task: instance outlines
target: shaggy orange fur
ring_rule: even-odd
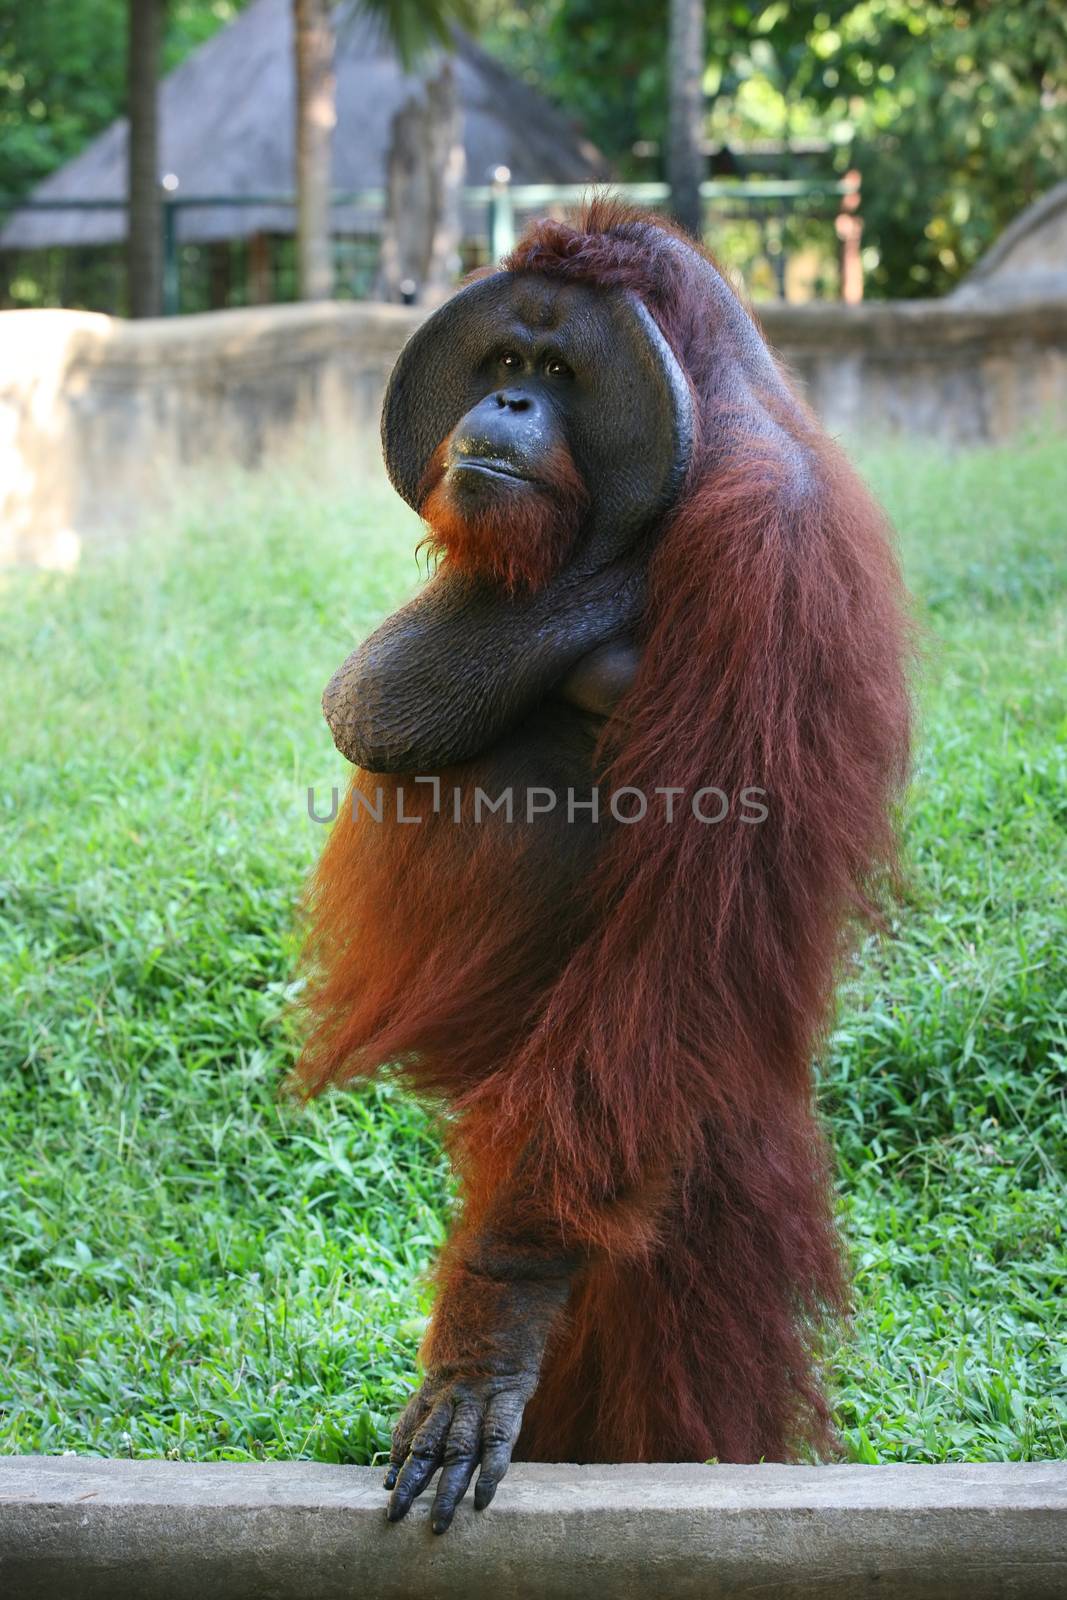
[[[569,554],[588,502],[588,492],[568,451],[559,447],[542,463],[539,482],[524,485],[521,492],[508,494],[506,502],[489,503],[477,516],[465,515],[457,506],[445,473],[450,440],[446,439],[434,454],[421,487],[421,515],[429,530],[420,547],[432,556],[453,562],[456,566],[499,583],[508,592],[539,587],[553,577]]]
[[[819,1321],[846,1303],[823,1136],[813,1115],[811,1061],[830,1020],[835,977],[854,927],[873,912],[894,861],[893,806],[907,774],[909,712],[903,671],[907,642],[900,582],[882,514],[796,395],[767,392],[764,427],[754,431],[728,380],[741,359],[705,294],[696,249],[678,250],[670,223],[598,201],[574,221],[538,223],[506,263],[508,270],[636,292],[655,318],[691,385],[701,428],[689,484],[653,545],[638,677],[596,752],[578,717],[566,737],[589,742],[589,762],[605,789],[764,789],[769,816],[763,825],[668,823],[660,807],[639,824],[599,830],[590,874],[584,829],[549,816],[524,825],[473,826],[471,794],[550,775],[561,724],[537,718],[474,762],[443,774],[439,811],[428,787],[403,792],[414,826],[389,823],[402,780],[356,773],[352,792],[371,805],[382,788],[384,822],[346,810],[337,823],[311,886],[307,1044],[298,1072],[308,1093],[394,1064],[417,1091],[448,1104],[447,1137],[462,1185],[462,1218],[440,1268],[441,1299],[424,1355],[430,1363],[449,1356],[478,1299],[463,1265],[465,1241],[491,1222],[495,1237],[560,1242],[585,1262],[550,1344],[516,1455],[555,1460],[775,1460],[830,1444],[829,1414],[818,1378]],[[452,784],[462,784],[461,825],[449,813]],[[465,560],[463,541],[440,533],[450,553]]]

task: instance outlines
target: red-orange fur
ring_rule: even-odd
[[[449,480],[445,476],[450,440],[446,439],[435,451],[420,489],[420,514],[429,529],[421,547],[463,570],[498,582],[509,591],[539,588],[554,575],[569,554],[588,502],[587,490],[568,450],[560,445],[547,453],[540,464],[538,481],[507,488],[475,515],[465,515],[457,505]]]
[[[310,1092],[395,1061],[415,1088],[449,1103],[448,1136],[462,1186],[463,1216],[440,1269],[443,1308],[427,1341],[426,1359],[446,1359],[457,1346],[464,1242],[486,1222],[518,1239],[552,1236],[590,1253],[529,1405],[518,1455],[552,1460],[777,1459],[830,1443],[828,1411],[817,1378],[818,1323],[845,1303],[824,1143],[813,1114],[810,1061],[830,1018],[834,979],[852,925],[870,914],[895,856],[891,812],[907,768],[906,636],[900,584],[881,515],[843,459],[801,405],[777,409],[786,437],[740,427],[719,395],[725,352],[686,254],[659,247],[647,215],[596,202],[574,224],[540,223],[511,257],[510,268],[636,291],[654,315],[692,384],[702,431],[687,489],[653,553],[639,675],[604,743],[605,787],[764,788],[770,815],[763,825],[646,822],[606,833],[590,880],[564,863],[565,836],[551,821],[514,829],[458,828],[423,796],[418,827],[339,820],[313,882],[309,1004],[313,1027],[299,1072]],[[465,784],[510,781],[517,757],[508,743],[461,771]],[[392,793],[396,782],[357,774],[354,787]],[[799,482],[789,439],[807,453],[810,469]]]

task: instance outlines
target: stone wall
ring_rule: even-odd
[[[79,541],[133,521],[174,494],[184,472],[217,462],[253,468],[268,454],[304,453],[351,439],[362,451],[377,432],[380,396],[397,353],[418,318],[401,307],[327,304],[259,308],[137,323],[86,313],[54,311],[0,313],[0,565],[26,561],[63,567],[76,558]]]
[[[399,306],[326,304],[241,310],[155,322],[129,323],[93,314],[59,311],[0,313],[0,564],[22,561],[61,565],[75,559],[79,541],[135,519],[170,495],[186,470],[219,461],[254,467],[264,456],[351,442],[363,451],[376,432],[380,392],[396,354],[420,315]],[[1067,428],[1067,300],[1034,301],[1005,307],[955,305],[951,302],[761,307],[766,334],[804,383],[814,404],[833,431],[864,435],[911,434],[952,444],[997,441],[1030,422]]]
[[[934,301],[872,302],[856,306],[835,304],[779,305],[757,308],[767,337],[804,384],[810,400],[832,432],[867,437],[910,435],[951,445],[999,442],[1028,426],[1048,426],[1067,431],[1067,298],[1023,301],[1007,306]]]

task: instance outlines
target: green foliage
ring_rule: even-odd
[[[75,153],[125,111],[127,0],[0,0],[0,197],[19,196]],[[344,12],[362,11],[376,18],[408,64],[415,62],[423,50],[437,42],[447,42],[452,21],[471,28],[478,22],[474,0],[342,0],[340,26],[344,26]],[[244,8],[249,0],[163,0],[167,11],[162,67],[166,73]]]
[[[731,145],[822,136],[830,151],[806,172],[859,167],[864,179],[865,260],[870,293],[897,296],[935,294],[952,287],[1024,205],[1061,178],[1067,159],[1067,29],[1059,0],[821,0],[818,5],[707,0],[708,138]],[[635,147],[661,145],[666,129],[666,0],[345,0],[375,15],[409,61],[447,34],[452,20],[471,28],[481,19],[485,44],[574,114],[624,177],[660,177],[659,157],[635,154]],[[0,194],[19,195],[80,148],[124,109],[126,0],[0,0]],[[164,66],[169,69],[239,10],[246,0],[169,0]]]
[[[0,0],[0,195],[18,195],[79,150],[89,137],[108,125],[124,104],[125,48],[124,7],[121,0],[50,0],[47,7],[24,0]]]
[[[660,140],[666,130],[666,0],[520,0],[515,4],[490,5],[482,41],[514,69],[567,109],[624,177],[659,176],[630,154],[636,140]]]
[[[375,20],[385,38],[391,41],[403,66],[409,71],[417,69],[425,53],[435,47],[451,48],[453,24],[471,30],[476,28],[479,20],[477,0],[341,0],[339,27],[344,27],[346,17],[362,13]]]
[[[18,196],[74,154],[125,110],[127,0],[0,0],[0,196]],[[169,70],[241,9],[246,0],[168,0],[163,69]]]
[[[837,7],[839,19],[810,40],[820,66],[810,79],[811,99],[853,139],[849,159],[863,171],[865,238],[878,253],[870,265],[873,290],[898,296],[940,293],[952,287],[1025,205],[1062,178],[1067,162],[1067,27],[1059,0],[1015,0],[1008,6],[989,0],[865,0]]]
[[[596,144],[615,162],[622,176],[635,178],[662,177],[661,161],[634,152],[634,144],[663,145],[667,122],[667,0],[504,0],[489,2],[484,41],[515,68],[573,112]],[[753,7],[740,0],[706,0],[706,90],[712,110],[720,108],[719,124],[708,128],[714,137],[726,136],[721,114],[734,105],[748,79],[778,81],[785,63],[791,87],[807,53],[807,8]],[[768,133],[780,136],[784,111],[776,95]],[[758,115],[754,123],[745,117],[736,132],[750,136],[757,131]]]
[[[331,1098],[303,1112],[277,1096],[295,1044],[287,1018],[296,949],[292,905],[324,834],[306,815],[306,787],[315,784],[320,808],[345,771],[317,712],[319,688],[348,647],[414,583],[415,520],[372,484],[338,490],[321,472],[219,483],[133,543],[88,559],[77,575],[9,574],[0,579],[0,697],[7,709],[0,746],[0,1449],[366,1461],[386,1446],[390,1418],[407,1389],[426,1305],[417,1277],[441,1237],[449,1184],[429,1119],[389,1086]],[[871,458],[870,472],[898,521],[926,632],[920,761],[909,812],[910,879],[892,938],[866,947],[848,980],[841,1017],[820,1073],[860,1295],[856,1326],[833,1356],[838,1413],[850,1455],[864,1461],[1061,1457],[1066,1450],[1063,1198],[1067,847],[1067,586],[1060,509],[1067,498],[1067,459],[1053,443],[946,459],[909,449]]]
[[[822,136],[830,145],[820,169],[857,167],[862,171],[867,279],[872,293],[899,296],[935,294],[951,288],[1021,208],[1062,177],[1067,159],[1067,29],[1059,0],[823,0],[819,4],[750,6],[730,0],[709,0],[707,7],[707,131],[712,143],[734,145]],[[628,177],[662,176],[659,160],[634,157],[634,143],[662,144],[666,127],[666,0],[504,0],[493,7],[487,39],[507,60],[580,117],[591,136]]]

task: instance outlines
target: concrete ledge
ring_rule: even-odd
[[[621,1600],[760,1596],[762,1600],[957,1600],[1003,1597],[1042,1600],[1067,1595],[1067,1464],[860,1467],[516,1466],[486,1514],[462,1506],[450,1534],[433,1537],[422,1501],[402,1525],[387,1525],[379,1471],[307,1463],[191,1464],[66,1457],[0,1458],[0,1589],[13,1599],[203,1600],[219,1594],[230,1600],[333,1600],[338,1597],[498,1600]]]

